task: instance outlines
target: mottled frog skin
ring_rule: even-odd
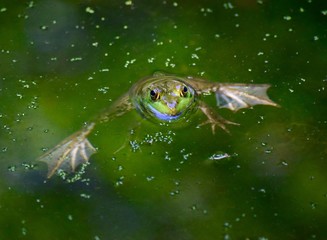
[[[206,116],[207,120],[199,125],[210,124],[214,135],[217,126],[227,131],[226,124],[236,124],[225,119],[220,116],[210,107],[205,104],[200,98],[201,95],[215,95],[218,108],[227,108],[234,111],[260,104],[264,105],[279,106],[269,98],[266,93],[270,85],[266,84],[248,84],[220,83],[207,81],[203,79],[190,77],[181,77],[159,73],[157,73],[152,76],[140,80],[133,85],[128,92],[123,95],[109,106],[105,111],[77,132],[62,141],[62,142],[39,158],[39,160],[48,163],[48,179],[58,170],[62,169],[66,171],[74,171],[78,165],[89,160],[90,156],[96,152],[96,150],[89,141],[87,137],[98,123],[110,121],[122,115],[131,110],[135,109],[146,119],[156,122],[176,122],[187,121],[192,114],[198,110],[202,111]]]

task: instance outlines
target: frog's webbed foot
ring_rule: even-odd
[[[89,160],[90,156],[96,152],[96,150],[89,141],[86,137],[90,133],[94,126],[94,123],[92,123],[82,130],[70,136],[63,141],[55,147],[43,155],[37,160],[47,163],[48,167],[48,173],[47,177],[51,178],[56,171],[60,169],[70,172],[74,171],[77,166]]]
[[[211,124],[212,133],[215,134],[216,126],[220,127],[222,129],[226,132],[229,133],[229,131],[226,126],[227,124],[234,125],[239,125],[238,123],[232,122],[227,120],[220,116],[216,113],[208,106],[207,107],[204,103],[200,103],[200,105],[199,107],[204,114],[205,114],[208,119],[199,125],[198,125],[199,127],[207,124]]]
[[[227,108],[233,111],[236,111],[243,108],[248,108],[252,106],[260,104],[263,105],[269,105],[279,107],[279,105],[272,101],[267,95],[267,91],[270,85],[266,84],[222,84],[214,91],[216,96],[217,104],[221,108]]]

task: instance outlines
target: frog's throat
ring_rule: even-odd
[[[149,106],[150,111],[152,112],[155,117],[161,120],[166,121],[176,120],[181,116],[183,112],[179,112],[176,114],[165,114],[159,111],[152,106]]]

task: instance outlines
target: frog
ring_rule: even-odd
[[[57,171],[62,170],[70,172],[74,172],[77,167],[83,163],[88,163],[90,158],[97,150],[88,139],[89,134],[92,132],[97,124],[114,120],[130,111],[135,110],[145,119],[157,123],[167,123],[171,124],[188,121],[195,112],[201,112],[206,116],[206,120],[198,125],[199,127],[209,124],[213,135],[218,127],[229,133],[229,131],[226,125],[240,125],[222,117],[216,112],[214,108],[205,103],[202,96],[210,95],[214,95],[216,99],[216,104],[218,108],[225,108],[235,112],[244,108],[249,108],[256,105],[267,105],[275,107],[279,107],[279,105],[270,99],[267,92],[271,85],[267,84],[223,83],[210,81],[202,78],[189,76],[185,77],[159,72],[157,72],[152,75],[141,79],[133,84],[130,89],[94,118],[83,126],[82,128],[65,139],[56,146],[41,156],[38,160],[44,162],[48,165],[48,171],[47,178],[51,178]]]

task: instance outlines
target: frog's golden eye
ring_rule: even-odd
[[[188,90],[187,86],[183,86],[180,92],[180,96],[182,97],[186,97],[187,95]]]
[[[159,92],[155,91],[156,90],[151,90],[150,92],[150,96],[153,101],[159,100],[160,98]]]

